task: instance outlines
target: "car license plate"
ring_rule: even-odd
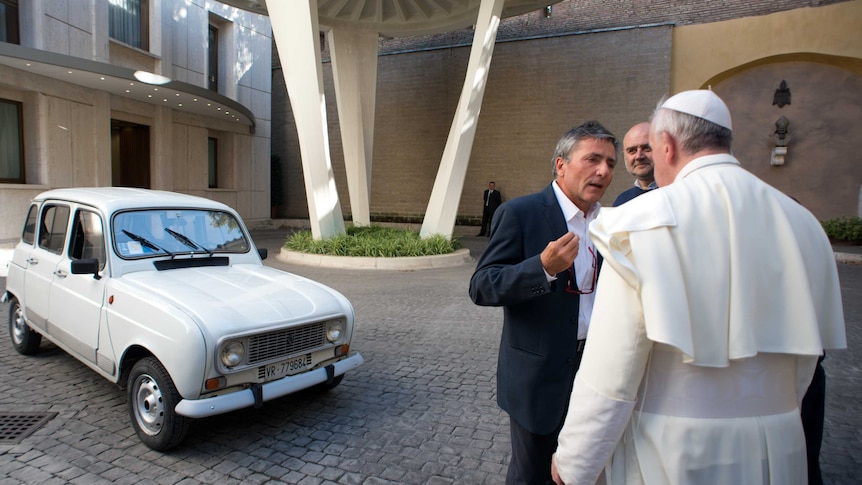
[[[299,373],[310,367],[311,363],[311,354],[307,354],[304,356],[277,363],[264,366],[264,376],[266,381],[278,379],[282,377]]]

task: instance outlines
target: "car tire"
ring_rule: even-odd
[[[23,311],[17,299],[13,298],[9,308],[9,333],[13,346],[19,354],[28,355],[32,355],[38,353],[42,337],[39,333],[31,329],[24,318]]]
[[[129,376],[127,390],[129,412],[132,424],[140,440],[152,450],[165,451],[178,445],[185,437],[189,429],[190,419],[175,413],[175,407],[181,398],[168,373],[160,362],[155,357],[146,357],[135,363]]]

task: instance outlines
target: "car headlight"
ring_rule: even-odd
[[[326,328],[326,337],[329,342],[335,342],[339,340],[342,336],[344,332],[344,322],[341,320],[332,320],[327,323]]]
[[[221,354],[221,360],[224,365],[229,368],[233,367],[241,363],[244,357],[244,345],[239,341],[231,341],[222,347]]]

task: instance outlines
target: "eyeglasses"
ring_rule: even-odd
[[[588,247],[588,251],[592,257],[592,267],[593,271],[592,284],[590,288],[586,290],[579,290],[576,280],[576,274],[574,270],[574,263],[569,270],[568,283],[565,291],[572,294],[584,295],[593,293],[595,289],[597,280],[597,258],[592,247]]]

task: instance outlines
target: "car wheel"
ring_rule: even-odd
[[[316,385],[314,388],[315,390],[323,392],[328,391],[334,388],[340,384],[344,378],[344,374],[334,377],[331,383],[324,382]]]
[[[133,367],[128,379],[128,402],[130,417],[137,434],[141,441],[150,448],[159,451],[167,450],[179,444],[188,433],[190,419],[179,415],[173,410],[181,398],[168,373],[159,361],[153,357],[147,357],[138,361]]]
[[[31,355],[38,352],[42,337],[39,333],[32,330],[28,325],[25,320],[22,309],[17,299],[12,299],[9,311],[9,333],[13,346],[20,354],[27,355]]]

